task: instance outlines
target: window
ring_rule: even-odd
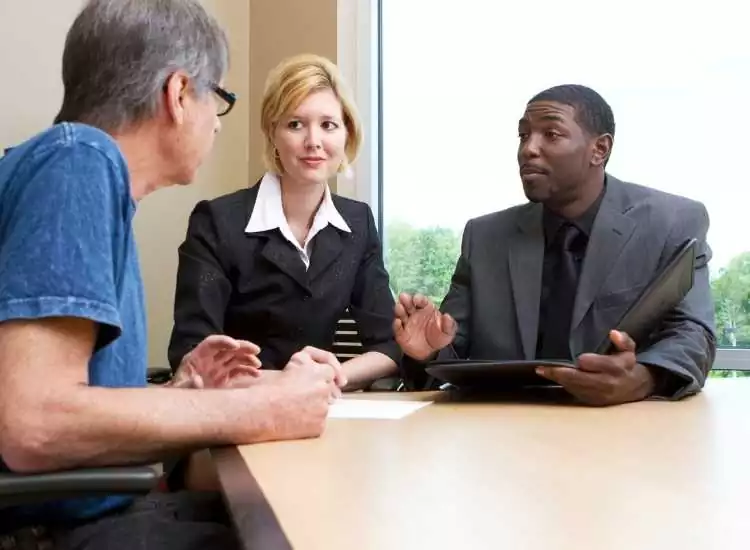
[[[382,204],[386,257],[394,291],[421,291],[439,302],[446,292],[459,250],[461,232],[467,219],[524,202],[516,161],[517,123],[529,98],[545,88],[562,83],[583,83],[600,92],[613,108],[618,129],[608,171],[620,178],[703,201],[712,219],[708,240],[714,252],[711,269],[720,345],[731,350],[719,354],[719,369],[750,360],[750,233],[744,228],[750,196],[750,183],[744,161],[750,146],[750,42],[746,39],[742,3],[732,0],[689,5],[657,0],[635,0],[604,4],[590,0],[519,2],[509,3],[469,0],[453,3],[382,0]]]

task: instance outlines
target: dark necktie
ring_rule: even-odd
[[[580,270],[579,251],[583,235],[575,225],[566,222],[559,229],[555,237],[551,250],[557,258],[546,304],[542,330],[543,338],[539,358],[550,359],[570,359],[570,326]]]

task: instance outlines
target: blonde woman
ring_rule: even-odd
[[[392,332],[393,299],[383,262],[380,241],[369,205],[332,194],[327,181],[347,168],[357,155],[363,139],[359,116],[336,66],[327,59],[313,55],[299,55],[284,61],[269,74],[261,107],[261,124],[265,142],[264,159],[267,171],[256,185],[197,205],[191,215],[186,239],[180,248],[173,331],[169,348],[169,363],[177,366],[185,355],[209,334],[224,334],[258,344],[264,375],[271,377],[286,364],[292,354],[307,346],[331,350],[337,322],[348,307],[357,322],[365,353],[342,364],[347,390],[363,388],[376,379],[396,374],[400,353]]]

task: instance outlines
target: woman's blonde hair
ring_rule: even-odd
[[[341,103],[343,120],[347,133],[345,149],[346,159],[339,168],[338,172],[343,172],[358,155],[363,139],[359,114],[344,80],[337,66],[326,58],[312,54],[302,54],[285,59],[270,72],[265,85],[261,110],[261,127],[265,138],[264,143],[263,161],[267,169],[278,174],[284,173],[273,142],[273,135],[280,120],[295,109],[313,92],[330,89]]]

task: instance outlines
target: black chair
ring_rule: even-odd
[[[163,384],[167,382],[172,379],[173,372],[171,368],[167,366],[161,366],[157,367],[149,367],[147,374],[147,380],[149,384],[158,385]]]
[[[160,466],[138,466],[136,467],[121,467],[91,468],[40,474],[19,474],[6,472],[0,473],[0,515],[2,509],[12,506],[38,503],[62,499],[111,495],[144,495],[155,489],[163,478]]]
[[[347,309],[337,323],[332,351],[341,363],[349,359],[354,358],[362,354],[362,345],[356,322]]]
[[[337,323],[332,351],[341,363],[362,354],[363,349],[356,322],[347,309]],[[403,389],[402,380],[398,377],[386,377],[376,381],[364,391],[399,391]],[[164,384],[172,378],[172,370],[168,367],[150,367],[148,371],[148,384]]]
[[[362,354],[363,350],[362,344],[356,322],[352,317],[348,309],[347,309],[337,323],[332,351],[337,358],[342,363],[347,360]],[[404,387],[401,379],[395,375],[391,377],[386,377],[376,380],[368,387],[363,391],[401,391]]]

